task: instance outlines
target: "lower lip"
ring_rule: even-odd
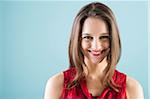
[[[91,56],[98,57],[102,54],[96,54],[90,53],[93,55]]]
[[[100,54],[91,54],[94,56],[100,56]]]

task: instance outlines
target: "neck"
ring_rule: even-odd
[[[85,63],[86,65],[84,69],[88,77],[92,78],[93,79],[98,78],[102,78],[105,73],[104,70],[105,72],[105,67],[106,69],[108,62],[107,64],[107,59],[105,58],[104,57],[103,61],[97,64],[94,64],[90,62],[86,62],[85,60]]]

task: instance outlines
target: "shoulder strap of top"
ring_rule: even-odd
[[[125,86],[126,84],[126,75],[125,74],[120,72],[116,70],[115,71],[113,78],[114,82],[119,85],[121,86]]]
[[[64,86],[65,86],[71,81],[74,79],[76,73],[76,69],[74,68],[69,68],[68,70],[64,71],[63,70],[64,78]]]
[[[118,95],[119,98],[116,99],[127,99],[127,96],[126,96],[126,74],[122,73],[116,70],[115,70],[114,76],[113,76],[114,81],[116,84],[119,85],[120,87],[119,87],[119,94]],[[121,98],[120,98],[121,97]]]

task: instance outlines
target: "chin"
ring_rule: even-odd
[[[93,59],[90,61],[94,64],[98,64],[102,62],[105,58],[106,57],[99,59]]]

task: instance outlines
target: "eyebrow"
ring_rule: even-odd
[[[99,35],[109,35],[109,33],[102,33]],[[84,33],[81,35],[92,35],[89,33]]]

